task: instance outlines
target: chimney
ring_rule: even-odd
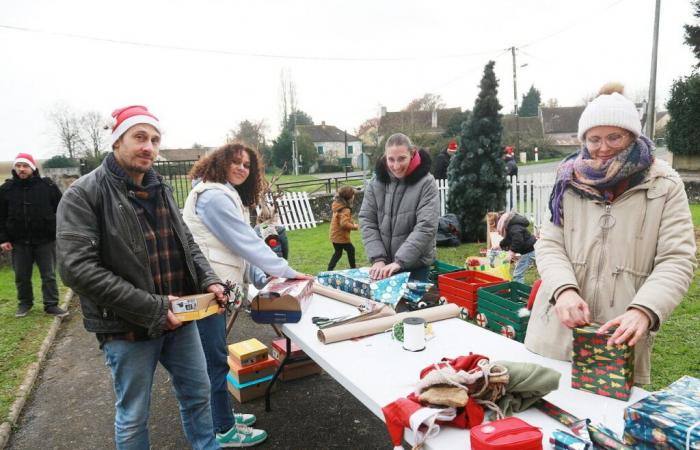
[[[386,116],[387,112],[387,108],[385,106],[381,106],[380,109],[380,117],[382,117]]]
[[[438,119],[437,110],[433,110],[432,112],[431,123],[431,127],[433,128],[437,128],[438,124]]]
[[[325,128],[326,125],[325,121],[322,121],[321,124],[322,128]]]

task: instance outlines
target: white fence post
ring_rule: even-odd
[[[550,194],[554,184],[555,177],[555,173],[535,173],[522,176],[521,178],[512,177],[512,182],[506,194],[506,200],[507,210],[516,210],[530,218],[535,226],[540,227],[544,221],[549,220],[549,213],[548,206]]]

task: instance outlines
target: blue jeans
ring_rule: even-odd
[[[104,342],[103,349],[107,366],[111,369],[116,399],[115,436],[117,450],[148,450],[150,446],[147,424],[149,415],[151,392],[156,365],[159,361],[170,374],[178,403],[185,435],[193,449],[220,449],[214,434],[209,398],[210,386],[207,378],[205,361],[201,345],[197,335],[197,325],[192,323],[156,339],[134,342],[119,340]]]
[[[225,329],[226,325],[225,315],[214,314],[197,322],[200,338],[206,361],[206,367],[211,386],[211,405],[214,429],[218,433],[223,433],[231,429],[235,423],[231,400],[227,388],[227,382],[226,377],[229,370],[227,359],[226,333]]]
[[[524,275],[529,266],[536,261],[535,251],[533,251],[522,255],[518,261],[513,271],[513,280],[524,284]]]

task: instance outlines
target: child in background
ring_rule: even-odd
[[[355,250],[350,238],[350,231],[359,229],[359,225],[353,222],[352,217],[352,205],[354,200],[355,192],[351,186],[343,186],[339,188],[332,204],[332,212],[333,212],[330,229],[330,238],[335,251],[328,265],[328,271],[332,271],[341,257],[344,249],[347,252],[349,264],[351,268],[355,268]]]
[[[524,274],[531,263],[535,261],[535,252],[534,245],[537,239],[528,231],[529,222],[527,218],[513,211],[500,214],[497,221],[497,233],[503,237],[500,243],[500,248],[504,250],[510,250],[511,254],[517,253],[522,254],[513,271],[513,280],[524,284]]]
[[[258,236],[262,238],[275,253],[281,258],[288,259],[289,253],[289,245],[285,227],[281,225],[275,225],[279,223],[279,218],[274,209],[264,204],[257,217],[256,224],[254,230]]]

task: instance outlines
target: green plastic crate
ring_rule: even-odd
[[[453,271],[463,270],[463,267],[455,266],[451,264],[442,261],[436,260],[430,270],[429,275],[429,281],[437,285],[438,281],[438,275],[446,273],[455,272]]]
[[[478,312],[474,321],[479,325],[512,339],[523,342],[527,328],[530,315],[522,316],[518,312],[526,308],[531,291],[530,286],[517,282],[509,282],[491,286],[483,287],[478,290]]]

